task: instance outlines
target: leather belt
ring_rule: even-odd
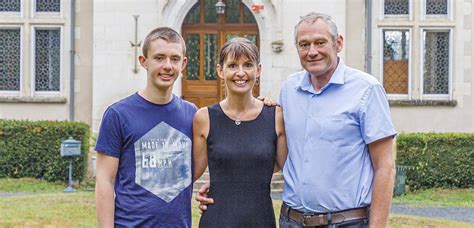
[[[284,204],[282,204],[280,213],[289,218],[295,221],[300,223],[304,226],[319,226],[324,225],[341,223],[341,222],[368,218],[368,213],[367,208],[361,208],[343,211],[342,212],[326,213],[318,214],[320,213],[303,213],[290,208]]]

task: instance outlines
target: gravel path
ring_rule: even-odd
[[[5,197],[10,197],[24,195],[30,195],[35,193],[25,192],[10,192],[0,191],[0,198]]]
[[[412,215],[419,216],[437,218],[452,220],[459,221],[474,223],[474,207],[414,207],[406,205],[400,204],[393,204],[391,208],[391,213],[396,214]]]

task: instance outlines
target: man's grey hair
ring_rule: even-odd
[[[331,35],[333,42],[335,42],[338,36],[338,32],[336,23],[335,22],[332,18],[332,17],[326,14],[314,12],[310,12],[310,13],[304,16],[300,17],[300,21],[295,25],[294,34],[295,44],[297,44],[297,31],[299,27],[303,22],[308,23],[314,23],[318,20],[322,20],[328,24],[330,28]]]

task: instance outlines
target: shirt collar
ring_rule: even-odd
[[[315,91],[311,83],[309,73],[305,70],[303,75],[300,80],[298,84],[297,82],[296,88],[313,93],[319,94],[320,93],[326,88],[332,84],[344,84],[345,80],[345,79],[344,75],[346,66],[345,65],[343,61],[343,60],[338,57],[338,64],[335,71],[334,72],[329,81],[319,92]]]

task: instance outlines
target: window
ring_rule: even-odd
[[[450,79],[450,31],[445,31],[427,30],[427,29],[423,31],[423,73],[422,77],[423,91],[423,95],[449,95]]]
[[[409,0],[384,0],[384,4],[383,7],[384,11],[383,11],[385,16],[386,14],[387,16],[392,15],[409,15],[410,9],[410,7]]]
[[[423,19],[430,20],[447,20],[445,19],[452,20],[452,15],[451,8],[452,4],[452,0],[423,0],[424,3],[421,8],[422,12],[421,12]]]
[[[186,78],[188,80],[199,80],[200,76],[200,69],[199,65],[200,61],[199,62],[200,54],[200,34],[187,34],[189,35],[185,36],[186,47],[195,47],[193,48],[188,48],[186,55],[187,55],[188,61],[186,68],[186,73],[187,71]]]
[[[382,30],[383,46],[383,84],[387,93],[392,94],[408,95],[409,91],[409,75],[410,37],[410,33],[408,29],[386,29]]]
[[[21,8],[21,4],[20,0],[1,0],[0,3],[0,12],[20,12]]]
[[[35,12],[60,12],[60,0],[36,0],[35,8]]]
[[[62,10],[61,3],[65,0],[37,0],[31,1],[15,0],[0,0],[0,18],[9,18],[6,20],[0,20],[0,96],[17,96],[21,97],[50,96],[60,96],[62,81],[62,65],[63,39],[62,30],[66,22],[65,18],[59,17]],[[23,15],[23,11],[34,13],[31,15]],[[37,13],[41,14],[41,20],[36,19]]]
[[[34,83],[34,87],[36,92],[47,91],[60,91],[60,50],[61,42],[60,29],[36,28],[34,34],[35,38],[34,47],[35,52],[34,57]]]
[[[382,14],[381,20],[377,22],[380,36],[379,41],[379,69],[380,79],[390,99],[401,100],[448,100],[452,98],[452,48],[454,24],[450,18],[453,0],[422,0],[418,1],[408,0],[384,0],[381,6]],[[413,8],[423,9],[415,12],[411,15]],[[409,17],[400,17],[400,15],[409,15]],[[414,34],[412,31],[419,31]]]
[[[21,32],[20,28],[0,28],[0,48],[0,68],[0,90],[5,91],[20,91],[20,84],[21,56]]]
[[[424,5],[425,11],[425,15],[447,15],[448,13],[448,0],[426,0],[426,2]]]

